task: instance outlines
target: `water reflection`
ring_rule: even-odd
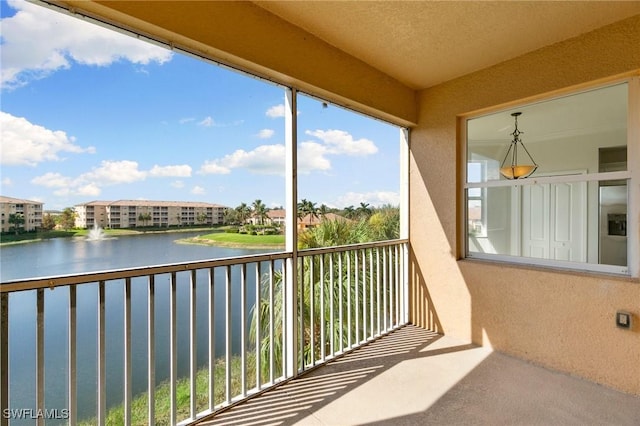
[[[61,239],[32,244],[2,248],[2,281],[31,275],[47,276],[94,271],[252,254],[264,251],[181,245],[173,243],[175,239],[192,236],[164,234],[102,240],[98,244],[85,240]],[[10,298],[10,381],[11,407],[35,408],[36,291],[13,293]],[[69,290],[64,287],[45,291],[45,402],[48,409],[67,407],[68,343],[67,345]],[[97,335],[98,283],[79,286],[77,293],[77,376],[79,418],[95,416],[97,377]],[[124,322],[124,280],[105,283],[107,407],[122,402]],[[146,391],[147,375],[147,326],[148,282],[146,277],[132,279],[131,300],[133,395]],[[156,380],[158,384],[169,377],[169,344],[170,274],[155,276]],[[176,273],[178,376],[187,376],[189,367],[189,302],[190,272]],[[197,297],[196,314],[197,358],[199,365],[206,365],[208,354],[208,270],[197,272],[196,293]],[[216,328],[215,351],[217,356],[224,355],[225,323],[225,267],[214,270],[214,313]],[[250,318],[243,325],[240,317],[240,266],[233,266],[231,270],[232,353],[240,351],[240,333],[244,325],[248,337]],[[255,274],[251,266],[246,283],[247,315],[255,303]]]

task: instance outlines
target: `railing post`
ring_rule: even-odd
[[[197,272],[195,269],[191,271],[190,277],[189,300],[189,333],[190,349],[189,367],[190,387],[190,401],[189,410],[190,414],[189,419],[196,419],[197,410],[196,380],[198,367],[197,362],[197,336],[196,332],[197,322],[197,302],[196,298],[197,278]]]
[[[127,426],[131,424],[132,406],[132,361],[131,338],[131,278],[126,278],[124,285],[124,298],[123,302],[124,308],[124,316],[123,320],[124,330],[123,377],[123,388],[124,422]]]
[[[148,378],[147,382],[148,420],[149,424],[155,424],[155,339],[155,276],[151,274],[148,278],[147,288],[148,292],[147,321],[148,333],[147,350],[147,360]]]
[[[9,409],[9,362],[8,358],[9,350],[8,351],[9,343],[8,325],[9,323],[9,305],[8,303],[9,293],[0,293],[0,426],[8,426],[9,420],[8,416],[4,415],[6,409]]]
[[[169,316],[169,337],[170,341],[169,346],[169,364],[170,362],[169,371],[170,393],[169,397],[170,413],[169,421],[172,425],[176,423],[177,413],[176,382],[177,384],[177,298],[177,276],[176,272],[172,272],[170,276],[170,282],[169,307],[170,311]]]
[[[298,312],[297,303],[298,284],[297,231],[297,90],[293,88],[287,88],[285,92],[285,127],[286,165],[285,169],[286,183],[286,250],[293,255],[286,259],[285,287],[284,287],[286,306],[284,306],[285,318],[285,329],[283,345],[286,349],[286,367],[285,376],[290,378],[298,374],[297,319]]]
[[[105,305],[106,301],[105,292],[105,281],[100,281],[98,285],[98,304],[97,321],[98,325],[97,348],[98,365],[97,366],[97,379],[98,385],[97,394],[97,423],[101,426],[106,424],[106,369],[105,326]]]
[[[214,310],[215,306],[215,268],[211,267],[209,270],[208,301],[208,330],[209,334],[208,341],[208,357],[209,379],[208,388],[209,410],[213,412],[215,408],[215,328],[215,314]]]
[[[69,424],[74,425],[77,421],[77,292],[76,286],[72,285],[69,289],[68,324],[69,322],[68,339],[68,386]]]
[[[44,329],[44,297],[44,289],[41,288],[36,290],[37,298],[36,341],[36,409],[40,412],[44,412],[45,406],[45,360]],[[35,424],[38,425],[44,425],[44,417],[37,417]]]

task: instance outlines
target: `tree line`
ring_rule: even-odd
[[[373,207],[367,203],[361,202],[358,207],[351,205],[341,209],[328,207],[326,204],[316,205],[318,204],[306,199],[302,199],[297,205],[297,216],[300,220],[308,216],[310,223],[314,218],[321,219],[330,213],[352,220],[367,219],[377,212],[397,208],[390,205],[385,205],[381,207]],[[256,218],[259,223],[263,225],[269,217],[267,212],[283,208],[268,209],[261,199],[256,199],[254,202],[249,204],[244,202],[234,208],[225,211],[225,224],[230,225],[241,225],[245,224],[252,218]]]

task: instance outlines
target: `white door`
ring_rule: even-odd
[[[522,256],[559,260],[585,262],[587,257],[586,242],[586,217],[587,209],[586,190],[586,182],[576,183],[558,183],[522,186]]]

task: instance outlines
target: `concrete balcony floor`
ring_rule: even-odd
[[[459,425],[640,425],[640,399],[578,378],[544,369],[521,360],[411,326],[407,326],[395,332],[286,384],[198,423],[202,425]]]

